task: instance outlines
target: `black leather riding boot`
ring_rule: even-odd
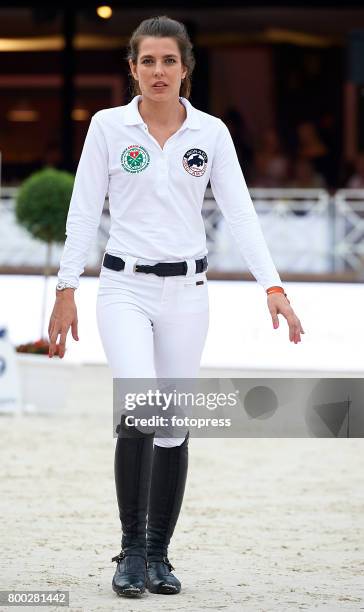
[[[121,553],[112,559],[118,563],[112,583],[113,590],[120,595],[132,597],[137,596],[145,591],[146,577],[146,521],[153,454],[153,434],[144,434],[133,427],[126,428],[123,417],[117,430],[118,438],[116,443],[114,468],[117,499],[122,530]]]
[[[188,467],[188,453],[189,431],[182,445],[167,448],[154,445],[152,474],[149,500],[147,530],[147,587],[150,592],[168,594],[178,593],[181,588],[181,583],[174,575],[170,573],[173,568],[168,559],[168,548],[180,511],[184,494]]]

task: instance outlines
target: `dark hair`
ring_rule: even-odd
[[[186,29],[185,25],[164,15],[143,20],[134,31],[129,41],[128,47],[127,60],[131,60],[135,65],[137,62],[140,41],[144,36],[165,37],[170,37],[175,39],[178,45],[181,56],[182,64],[188,69],[185,77],[181,84],[180,95],[188,99],[191,91],[191,77],[195,64],[195,60],[192,49],[193,47]],[[133,97],[141,93],[138,82],[131,76],[131,89]]]

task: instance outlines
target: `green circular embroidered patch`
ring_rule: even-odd
[[[129,172],[134,173],[140,172],[146,168],[149,164],[150,158],[149,154],[145,148],[140,145],[131,145],[124,149],[121,155],[121,164],[124,169]]]

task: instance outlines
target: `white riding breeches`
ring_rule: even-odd
[[[114,378],[197,378],[199,374],[200,362],[208,330],[209,320],[209,302],[206,272],[196,273],[194,260],[187,260],[188,268],[187,275],[160,277],[151,273],[134,272],[134,263],[152,265],[153,261],[120,254],[125,263],[125,268],[119,272],[102,266],[100,274],[96,306],[97,324],[106,357]],[[170,437],[154,437],[154,443],[160,446],[170,447],[182,444],[184,438]]]

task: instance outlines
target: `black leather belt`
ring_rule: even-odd
[[[187,261],[181,262],[163,262],[152,265],[134,264],[134,272],[151,273],[155,274],[158,276],[168,276],[187,275]],[[125,266],[125,262],[122,258],[106,253],[105,253],[103,261],[103,266],[110,269],[117,271],[123,270]],[[195,260],[196,266],[196,273],[204,272],[208,266],[207,255],[203,259]]]

